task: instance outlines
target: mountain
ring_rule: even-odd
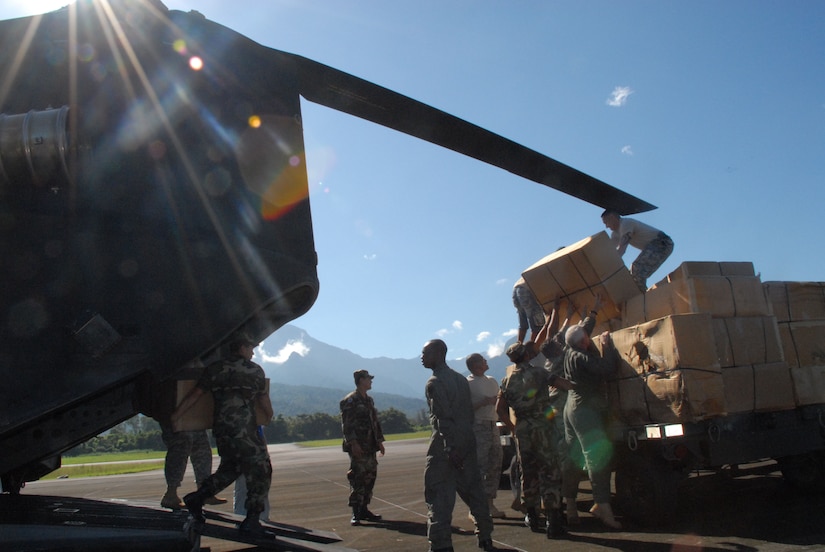
[[[337,389],[300,385],[289,385],[271,382],[270,389],[270,397],[275,415],[281,414],[287,417],[320,412],[333,415],[339,414],[339,402],[350,390]],[[369,392],[374,399],[377,410],[382,411],[392,407],[402,412],[411,420],[415,420],[422,411],[426,412],[427,406],[425,401],[420,398],[403,397],[398,395],[376,392]]]
[[[424,402],[424,386],[432,372],[422,366],[419,359],[364,358],[350,351],[318,341],[297,326],[285,325],[266,339],[257,350],[256,362],[260,363],[271,383],[271,388],[275,388],[277,384],[300,387],[305,386],[317,389],[318,408],[313,411],[327,411],[327,403],[335,397],[334,406],[337,411],[338,400],[354,388],[353,371],[365,369],[375,376],[372,393],[377,401],[379,394],[396,395],[405,398],[413,398]],[[490,367],[488,374],[500,381],[510,363],[506,356],[500,355],[487,360]],[[463,375],[469,374],[464,359],[454,360],[448,359],[448,365]],[[320,388],[337,391],[337,395],[328,395]],[[291,393],[304,393],[306,391],[285,387]],[[277,396],[273,392],[273,401]],[[286,394],[280,398],[286,400]]]

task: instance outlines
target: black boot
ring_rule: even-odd
[[[199,488],[199,489],[184,496],[183,500],[192,517],[197,521],[203,523],[206,521],[203,511],[204,502],[211,494],[207,493]]]
[[[360,506],[353,506],[352,511],[351,526],[360,526],[362,517],[362,510]]]
[[[382,516],[371,512],[365,504],[361,509],[360,514],[360,519],[373,522],[382,521]]]
[[[239,527],[239,531],[246,534],[255,535],[262,535],[264,531],[259,519],[260,512],[253,512],[249,511],[246,517],[240,525]]]
[[[562,526],[563,524],[563,518],[561,510],[559,508],[555,508],[549,511],[547,518],[546,535],[548,539],[553,539],[562,537],[565,532]]]
[[[524,521],[526,526],[530,528],[534,532],[541,532],[539,528],[539,516],[537,511],[535,507],[530,507],[532,508],[527,508],[527,512]]]

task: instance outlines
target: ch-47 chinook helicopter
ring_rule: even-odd
[[[627,214],[654,209],[652,205],[517,143],[397,93],[300,56],[265,47],[194,12],[170,11],[158,0],[80,0],[52,13],[0,22],[0,237],[3,264],[0,303],[0,476],[5,493],[17,494],[23,484],[58,468],[62,452],[145,410],[140,398],[148,388],[173,377],[185,363],[214,354],[239,329],[260,340],[311,308],[318,290],[299,97],[449,148],[601,207]]]

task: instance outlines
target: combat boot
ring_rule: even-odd
[[[352,509],[351,526],[361,526],[361,520],[362,510],[360,506],[353,506]]]
[[[203,512],[203,508],[205,501],[210,495],[200,489],[195,491],[184,496],[183,500],[187,508],[194,519],[199,522],[205,522],[206,520]]]
[[[255,535],[261,535],[265,532],[259,520],[260,512],[252,512],[250,511],[239,527],[239,531],[246,534]]]
[[[539,515],[535,507],[529,507],[525,516],[524,521],[525,525],[530,528],[531,531],[536,532],[540,532],[539,525]]]
[[[209,505],[218,505],[225,504],[229,501],[225,498],[224,498],[216,496],[212,496],[205,499],[204,504]]]
[[[382,521],[382,516],[371,512],[365,504],[361,509],[360,514],[360,519],[373,522]]]
[[[562,526],[562,511],[558,508],[553,508],[547,513],[546,532],[547,539],[554,539],[563,536],[565,532]]]
[[[177,494],[177,488],[172,486],[168,486],[166,492],[162,498],[160,503],[162,507],[167,508],[174,510],[179,510],[184,509],[185,505]]]
[[[580,518],[578,513],[576,500],[568,498],[566,501],[566,520],[568,526],[579,525],[580,523]]]

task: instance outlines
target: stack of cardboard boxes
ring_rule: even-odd
[[[573,302],[576,306],[591,305],[599,292],[605,303],[596,332],[609,329],[620,360],[617,373],[608,386],[613,414],[625,424],[691,422],[733,413],[786,410],[804,404],[825,403],[825,284],[762,283],[750,262],[686,262],[643,294],[636,286],[606,233],[601,233],[549,255],[522,273],[540,303],[549,311],[556,299]]]

